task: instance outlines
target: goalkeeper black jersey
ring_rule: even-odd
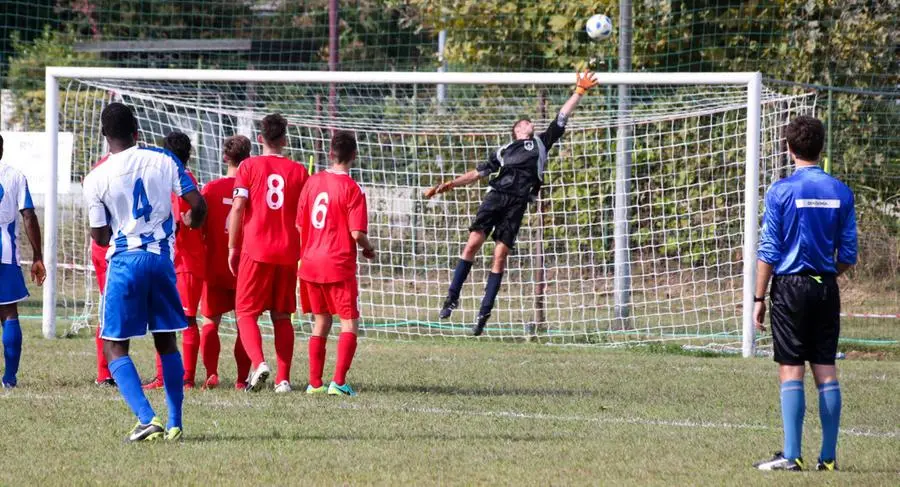
[[[528,139],[513,141],[501,147],[489,156],[489,160],[477,166],[477,170],[482,177],[497,173],[489,182],[490,190],[523,198],[533,199],[538,194],[543,182],[543,175],[546,164],[548,152],[564,133],[567,118],[560,113],[550,124],[546,131]]]

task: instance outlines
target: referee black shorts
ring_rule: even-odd
[[[494,191],[489,191],[485,197],[476,214],[475,219],[469,228],[469,232],[476,231],[484,232],[487,237],[493,236],[494,241],[501,242],[513,249],[524,215],[527,210],[528,200],[520,197]]]
[[[840,295],[835,275],[815,275],[793,274],[791,275],[776,275],[773,280],[771,291],[771,322],[774,346],[774,361],[784,365],[804,365],[806,361],[812,364],[834,365],[840,329]]]

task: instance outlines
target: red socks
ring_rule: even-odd
[[[97,358],[97,382],[99,383],[112,378],[112,376],[109,370],[107,362],[103,353],[103,340],[100,338],[101,334],[101,328],[98,326],[95,338],[95,342]]]
[[[265,361],[262,345],[262,338],[256,317],[239,317],[237,321],[238,324],[239,334],[243,347],[251,361],[252,367],[258,367],[260,363]]]
[[[216,324],[211,322],[206,322],[200,332],[200,349],[203,363],[206,370],[207,377],[214,375],[218,375],[218,362],[221,349],[221,345],[218,333],[218,328]]]
[[[237,382],[244,382],[248,380],[251,366],[251,361],[244,348],[240,333],[238,333],[235,343],[233,352],[237,368]]]
[[[277,384],[283,381],[290,381],[290,372],[294,347],[295,336],[291,321],[288,317],[287,319],[273,320],[275,352],[276,351],[277,368],[275,382]]]
[[[184,373],[184,380],[189,383],[194,383],[195,381],[197,363],[200,344],[200,335],[195,317],[188,317],[188,327],[184,330],[182,338]]]
[[[344,385],[346,381],[346,375],[350,368],[354,357],[357,346],[357,337],[355,333],[344,332],[339,335],[336,367],[333,381],[339,385]]]
[[[317,388],[323,386],[322,378],[326,354],[326,345],[327,337],[319,336],[310,336],[308,347],[309,361],[309,383],[312,387]]]

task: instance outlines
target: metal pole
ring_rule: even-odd
[[[745,176],[744,243],[743,252],[743,277],[742,356],[747,357],[754,356],[755,346],[755,335],[753,319],[754,297],[755,291],[759,208],[759,150],[761,122],[761,74],[757,73],[755,77],[748,83]]]
[[[831,173],[833,165],[833,140],[832,135],[834,126],[833,111],[833,90],[828,89],[827,106],[828,121],[827,130],[827,153],[824,168],[825,172]]]
[[[537,236],[535,244],[535,305],[534,326],[530,334],[533,338],[545,331],[546,317],[546,302],[545,298],[547,285],[546,280],[545,260],[543,243],[544,239],[544,200],[539,192],[536,201],[535,211],[537,226]],[[538,107],[539,117],[542,121],[546,119],[546,98],[544,90],[542,88],[538,93]]]
[[[46,270],[46,279],[43,290],[42,329],[44,338],[50,339],[55,338],[56,334],[57,244],[58,223],[57,204],[58,164],[58,105],[59,91],[57,78],[48,73],[45,77],[45,129],[50,157],[48,171],[48,179],[44,203],[44,226],[43,259]]]
[[[619,94],[618,104],[617,149],[615,185],[614,224],[614,294],[615,316],[619,325],[624,328],[629,327],[631,296],[631,277],[629,243],[629,216],[632,134],[632,128],[628,121],[630,105],[630,88],[628,84],[620,84],[618,88]],[[619,39],[619,72],[631,72],[632,24],[632,5],[630,0],[620,0]]]
[[[444,57],[444,53],[446,45],[446,41],[447,35],[446,30],[440,30],[438,38],[438,58],[440,65],[438,68],[438,72],[447,72],[447,63]],[[437,99],[439,105],[444,103],[446,96],[446,84],[437,84]]]
[[[338,20],[338,0],[329,0],[329,71],[339,71],[339,43]],[[335,83],[329,84],[329,113],[331,118],[334,119],[336,115],[336,98],[337,96]]]

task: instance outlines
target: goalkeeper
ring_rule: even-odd
[[[490,316],[500,287],[508,255],[514,244],[529,201],[535,200],[541,188],[549,150],[563,135],[567,120],[578,104],[582,96],[597,83],[594,73],[586,70],[576,73],[576,90],[561,109],[546,131],[535,137],[533,121],[526,118],[519,119],[512,127],[513,140],[491,153],[487,161],[454,180],[437,185],[426,192],[425,197],[430,198],[458,187],[468,185],[497,172],[489,183],[489,189],[469,229],[470,235],[454,272],[447,296],[440,312],[440,319],[447,319],[458,305],[461,289],[472,267],[474,259],[488,236],[492,235],[495,242],[494,258],[476,323],[472,329],[472,335],[481,335]]]

